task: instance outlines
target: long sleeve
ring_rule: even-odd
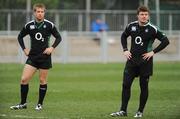
[[[155,53],[156,53],[164,49],[169,43],[169,41],[165,34],[158,30],[157,31],[156,37],[161,43],[152,51]]]
[[[164,49],[169,43],[169,41],[167,37],[164,37],[161,41],[161,43],[152,51],[155,53],[156,53]]]
[[[123,51],[127,51],[128,50],[127,45],[127,37],[129,36],[128,27],[126,27],[125,31],[122,33],[121,38],[121,44],[123,48]]]
[[[52,33],[55,38],[55,40],[52,46],[53,48],[57,47],[57,46],[62,40],[60,33],[57,31],[56,27],[53,27],[52,32]]]
[[[28,33],[27,32],[27,31],[25,27],[23,27],[23,28],[20,32],[18,36],[18,41],[20,45],[20,46],[22,49],[23,51],[25,49],[25,45],[23,39]]]

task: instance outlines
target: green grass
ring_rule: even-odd
[[[48,91],[44,103],[44,109],[41,111],[35,111],[34,108],[37,102],[38,94],[39,81],[38,80],[38,74],[36,74],[30,82],[30,88],[28,96],[28,109],[24,110],[10,110],[9,107],[14,104],[16,104],[20,101],[19,85],[21,73],[23,69],[23,65],[17,64],[0,64],[0,119],[9,119],[13,118],[20,119],[24,119],[28,118],[35,119],[40,119],[44,118],[53,119],[119,119],[108,116],[111,112],[118,111],[120,103],[121,96],[122,74],[124,66],[124,63],[95,64],[91,64],[54,64],[52,69],[50,70],[48,80]],[[148,102],[146,106],[143,119],[180,119],[180,62],[155,62],[154,65],[154,74],[150,81],[149,86],[150,92]],[[132,93],[128,108],[128,115],[127,119],[133,119],[133,116],[137,109],[139,104],[139,83],[137,79],[133,83],[132,89]]]

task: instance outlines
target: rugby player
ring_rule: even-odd
[[[123,48],[124,54],[127,59],[127,61],[124,70],[123,76],[122,93],[122,97],[120,110],[109,115],[116,117],[117,116],[123,116],[121,117],[127,116],[127,108],[128,104],[131,94],[131,86],[133,81],[135,77],[139,77],[139,82],[141,93],[140,92],[139,106],[136,113],[135,113],[134,117],[141,117],[143,116],[143,112],[148,98],[148,84],[150,76],[152,76],[153,72],[153,56],[157,53],[165,48],[169,43],[169,41],[165,34],[161,31],[155,26],[151,24],[149,20],[150,12],[148,8],[144,6],[140,6],[137,10],[137,16],[138,20],[133,22],[129,23],[122,34],[121,39],[121,43]],[[127,39],[130,35],[131,39],[131,46],[130,50],[128,49],[127,44]],[[153,42],[157,39],[160,41],[159,45],[153,49],[152,44],[153,46]]]
[[[40,83],[39,90],[39,99],[36,106],[35,107],[36,110],[41,110],[42,108],[44,98],[46,94],[47,88],[47,82],[48,70],[53,67],[52,66],[51,55],[56,47],[61,41],[61,37],[60,34],[57,29],[53,23],[45,19],[45,9],[46,11],[45,5],[41,3],[36,3],[38,4],[34,4],[33,9],[35,19],[27,23],[20,32],[18,36],[18,41],[22,49],[27,57],[27,61],[26,62],[22,73],[20,85],[21,99],[20,103],[16,105],[10,107],[10,109],[15,109],[13,110],[20,109],[26,109],[27,107],[27,98],[29,87],[28,83],[32,78],[36,71],[38,70],[39,74],[39,79]],[[30,49],[27,48],[24,43],[23,38],[27,35],[31,36],[30,37],[31,45]],[[50,37],[52,34],[55,38],[55,40],[52,45],[51,47],[50,43]]]

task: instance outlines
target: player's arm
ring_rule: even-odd
[[[52,28],[51,34],[52,32],[52,34],[55,38],[55,40],[52,46],[48,48],[46,48],[44,52],[43,53],[43,54],[47,54],[50,55],[58,45],[62,40],[60,33],[58,31],[55,26]]]
[[[61,36],[56,27],[54,26],[52,30],[52,34],[55,38],[55,40],[52,46],[53,48],[57,47],[57,46],[62,40]]]
[[[153,57],[154,54],[161,51],[162,50],[169,44],[169,41],[168,38],[165,36],[166,35],[158,30],[157,31],[156,37],[160,42],[160,43],[153,51],[143,54],[143,59],[147,59],[148,60],[152,57]]]
[[[165,34],[161,32],[158,30],[157,33],[157,37],[156,35],[157,39],[161,42],[160,43],[153,51],[155,53],[159,52],[165,48],[169,43],[169,41]]]
[[[121,43],[123,48],[124,54],[123,52],[124,55],[128,60],[131,59],[132,55],[128,49],[127,46],[127,39],[130,33],[129,34],[129,30],[127,26],[125,30],[122,34],[121,37]]]
[[[28,34],[28,32],[26,28],[27,27],[23,27],[23,28],[20,32],[18,36],[18,41],[20,45],[20,46],[24,52],[27,57],[29,53],[29,49],[26,48],[24,42],[23,38]]]

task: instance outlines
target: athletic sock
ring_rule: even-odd
[[[141,91],[140,97],[139,108],[138,110],[141,112],[143,112],[145,106],[148,98],[148,88],[149,76],[145,77],[140,77],[140,81]]]
[[[44,98],[46,94],[47,88],[47,84],[43,85],[40,85],[39,90],[39,99],[38,104],[41,104],[42,106]]]
[[[121,106],[120,111],[124,111],[127,112],[127,108],[128,102],[130,98],[130,93],[131,93],[130,89],[126,88],[124,87],[126,86],[123,86],[122,97],[122,102]]]
[[[141,112],[143,112],[145,106],[148,98],[148,90],[143,90],[145,91],[141,92],[140,99],[139,109],[137,109]]]
[[[131,86],[134,79],[135,78],[131,76],[125,72],[124,73],[123,79],[122,92],[122,102],[121,106],[120,111],[124,111],[127,112],[127,108],[128,104],[131,94]]]
[[[29,88],[29,85],[27,84],[25,85],[21,84],[21,104],[27,103],[26,102],[27,96]]]

